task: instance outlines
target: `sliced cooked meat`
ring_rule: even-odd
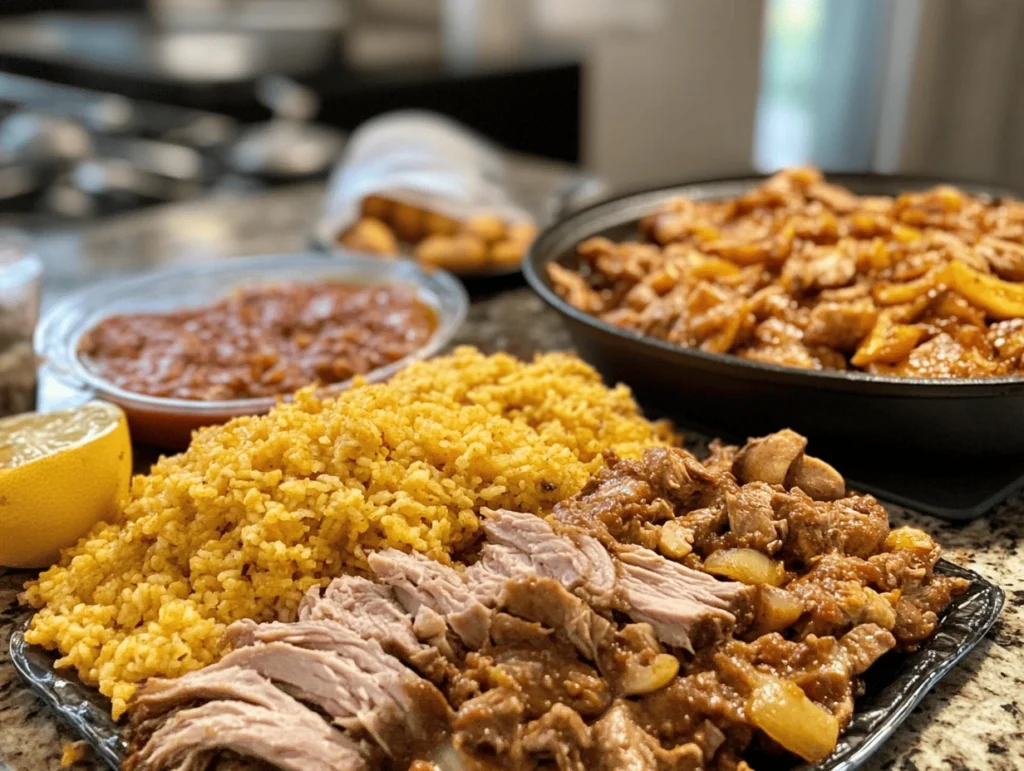
[[[138,690],[132,702],[131,716],[133,724],[141,723],[178,707],[195,702],[218,700],[235,700],[271,709],[281,706],[281,692],[266,679],[254,671],[240,667],[216,669],[207,667],[176,679],[152,678]]]
[[[749,622],[755,593],[753,588],[735,582],[719,581],[709,575],[668,560],[653,552],[637,547],[623,547],[619,553],[619,584],[625,593],[629,614],[634,620],[651,624],[660,641],[690,651],[708,644],[734,629],[738,621]]]
[[[202,761],[195,765],[180,765],[175,767],[181,771],[204,771],[208,768],[212,771],[274,771],[274,766],[262,761],[251,758],[247,758],[230,751],[216,752],[217,757],[211,766]]]
[[[616,570],[612,558],[596,539],[583,533],[557,533],[547,521],[535,515],[504,510],[494,511],[485,509],[483,526],[490,542],[482,549],[480,562],[469,571],[469,581],[487,583],[489,574],[502,580],[523,573],[529,573],[552,579],[597,607],[614,607],[618,600],[616,590]]]
[[[368,559],[371,568],[381,581],[394,588],[397,598],[407,612],[415,615],[420,607],[424,606],[444,616],[447,622],[470,649],[478,649],[487,641],[491,613],[477,598],[474,592],[468,587],[464,576],[456,570],[417,553],[408,554],[391,548],[370,555]]]
[[[376,642],[362,640],[332,621],[268,624],[268,635],[302,642],[312,636],[317,649],[308,649],[278,641],[256,644],[238,648],[202,672],[242,668],[249,669],[292,691],[297,697],[318,707],[342,726],[355,730],[362,729],[391,756],[401,757],[415,747],[431,746],[449,724],[449,711],[442,695],[429,683],[403,666],[398,660],[384,652]],[[304,626],[331,626],[326,635],[312,635]],[[287,634],[288,627],[300,628],[293,634]]]
[[[536,571],[532,567],[530,557],[524,552],[514,548],[496,544],[486,543],[480,550],[479,560],[467,569],[467,582],[473,586],[475,596],[486,606],[494,606],[500,597],[507,579],[522,575],[535,575]],[[525,515],[534,519],[540,519],[532,515]]]
[[[388,652],[428,675],[435,673],[439,666],[436,648],[419,641],[413,629],[413,619],[397,601],[391,588],[360,577],[346,575],[333,580],[321,594],[319,588],[314,587],[305,596],[299,610],[299,621],[326,619],[334,621],[352,630],[364,639],[375,639]]]
[[[587,771],[588,766],[585,760],[592,745],[590,730],[578,713],[563,704],[555,704],[546,714],[526,726],[523,733],[522,742],[524,753],[536,761],[554,760],[559,771]]]
[[[413,630],[418,638],[426,640],[441,637],[447,632],[447,623],[445,619],[441,614],[425,605],[421,605],[416,611],[413,623]]]
[[[516,615],[521,615],[557,629],[564,629],[584,656],[595,661],[597,649],[590,638],[592,611],[570,595],[561,596],[553,587],[544,587],[527,570],[556,581],[562,589],[575,590],[600,608],[594,597],[614,599],[618,606],[637,621],[651,624],[660,638],[668,644],[693,650],[693,645],[707,644],[735,626],[737,613],[744,619],[750,614],[754,591],[740,584],[720,582],[710,576],[669,561],[651,551],[637,547],[621,548],[616,560],[611,560],[607,552],[593,562],[568,536],[557,534],[548,523],[530,515],[496,511],[493,515],[504,527],[501,544],[484,546],[480,562],[469,571],[469,580],[495,586],[507,575],[520,576],[506,583],[503,607]],[[611,628],[601,618],[600,640],[607,636]],[[524,536],[516,542],[512,523],[519,523]],[[617,581],[610,586],[607,580],[609,569],[617,571]],[[519,607],[511,607],[507,597],[511,590]],[[595,589],[589,577],[598,574],[601,581]],[[577,544],[585,538],[598,545],[590,536],[577,535]],[[549,619],[535,614],[556,613]],[[575,620],[566,627],[568,617]]]
[[[342,732],[335,729],[310,710],[281,692],[281,702],[272,708],[242,702],[216,701],[176,712],[152,736],[143,748],[125,762],[126,771],[141,769],[148,771],[185,767],[194,759],[203,759],[202,768],[211,750],[229,750],[246,757],[252,757],[285,771],[365,771],[370,767],[359,746]]]

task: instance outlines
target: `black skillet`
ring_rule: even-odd
[[[949,519],[969,519],[981,514],[1024,483],[1024,378],[950,379],[897,378],[857,372],[811,371],[774,365],[682,347],[615,327],[571,307],[554,293],[545,267],[552,262],[574,268],[576,244],[598,234],[617,240],[638,238],[638,221],[671,198],[682,195],[698,199],[731,198],[763,180],[761,176],[684,184],[626,195],[576,211],[540,233],[523,264],[524,274],[536,293],[563,316],[579,354],[598,368],[607,381],[628,383],[645,409],[674,418],[680,425],[737,441],[788,426],[810,437],[814,454],[827,458],[864,489]],[[829,179],[860,194],[889,194],[934,186],[944,181],[929,178],[863,174],[834,174]],[[1010,192],[972,183],[953,183],[973,194],[1008,196]]]

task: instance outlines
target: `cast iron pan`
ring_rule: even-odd
[[[614,327],[572,307],[554,293],[545,268],[549,262],[575,268],[575,246],[583,240],[599,234],[617,240],[639,238],[638,221],[676,195],[708,200],[735,196],[764,180],[761,176],[686,184],[625,195],[575,212],[539,234],[523,264],[526,278],[541,297],[564,317],[579,354],[596,366],[607,381],[628,383],[644,408],[670,416],[680,424],[737,441],[788,426],[810,437],[814,453],[836,463],[864,488],[874,490],[894,500],[952,519],[967,519],[979,515],[1024,482],[1024,378],[944,379],[902,378],[855,372],[810,371],[773,365],[683,347]],[[927,188],[948,180],[883,175],[835,174],[828,179],[861,194],[889,194]],[[953,182],[970,193],[1004,197],[1011,192],[977,184]]]

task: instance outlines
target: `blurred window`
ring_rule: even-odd
[[[812,163],[830,170],[865,170],[871,168],[880,101],[888,23],[894,0],[767,0],[761,77],[753,155],[754,167],[767,172],[791,164]]]

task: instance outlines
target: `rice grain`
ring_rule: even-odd
[[[627,387],[605,388],[595,370],[569,354],[547,354],[525,364],[503,353],[488,357],[468,347],[448,356],[413,365],[385,384],[355,386],[334,400],[321,400],[309,389],[262,417],[245,417],[198,431],[186,452],[159,460],[148,475],[136,475],[121,521],[100,524],[27,588],[22,598],[38,609],[25,639],[62,653],[58,666],[75,668],[85,683],[98,684],[119,717],[138,684],[151,676],[174,677],[214,662],[223,654],[222,631],[236,619],[293,621],[303,592],[344,572],[365,570],[367,553],[386,545],[421,552],[443,561],[473,542],[479,530],[478,511],[483,506],[546,513],[559,501],[576,493],[611,449],[626,457],[637,456],[645,447],[672,439],[668,427],[643,419]]]

